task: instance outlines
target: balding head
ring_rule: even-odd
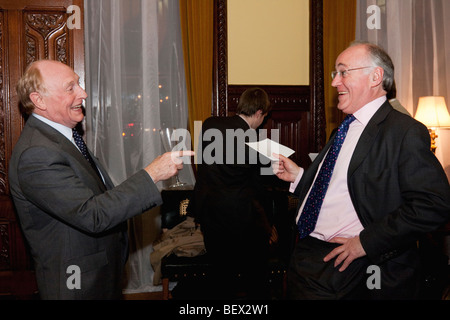
[[[58,70],[65,69],[73,70],[70,67],[58,61],[52,60],[38,60],[30,64],[16,86],[16,90],[24,112],[27,114],[31,114],[35,110],[35,105],[30,98],[30,93],[37,92],[43,94],[47,93],[46,81],[43,79],[56,79],[57,77]]]
[[[55,122],[62,124],[68,127],[73,127],[84,118],[82,104],[87,95],[83,88],[79,86],[79,76],[68,66],[60,62],[51,60],[40,60],[30,64],[17,86],[17,91],[25,112],[28,114],[35,113]]]

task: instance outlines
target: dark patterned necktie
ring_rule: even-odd
[[[347,115],[346,117],[339,127],[333,143],[328,152],[306,202],[297,224],[299,232],[299,236],[301,239],[306,237],[314,230],[324,197],[331,179],[336,160],[346,136],[350,123],[356,118],[352,115]]]
[[[73,139],[83,155],[90,164],[100,178],[101,178],[101,176],[97,167],[89,153],[86,145],[82,137],[79,133],[74,127],[72,130],[73,135]]]

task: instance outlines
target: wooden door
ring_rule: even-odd
[[[15,87],[18,80],[26,68],[31,62],[41,59],[50,59],[60,61],[74,68],[80,79],[81,85],[84,85],[84,48],[83,19],[83,0],[0,0],[0,299],[37,298],[38,294],[33,272],[33,266],[15,214],[9,191],[8,178],[8,164],[13,148],[19,137],[25,121],[21,113]],[[72,10],[68,12],[70,5]]]

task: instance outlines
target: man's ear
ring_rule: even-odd
[[[380,85],[380,84],[382,85],[384,74],[384,70],[380,67],[376,67],[374,71],[373,70],[372,78],[373,86],[375,87]]]
[[[46,108],[46,107],[41,95],[37,92],[31,92],[29,96],[30,99],[36,107],[37,108],[41,110],[45,110]]]

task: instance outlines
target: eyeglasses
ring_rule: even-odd
[[[341,71],[332,71],[331,74],[332,79],[334,80],[337,75],[339,75],[343,78],[345,78],[347,77],[349,72],[353,71],[358,70],[369,68],[373,68],[375,66],[365,66],[367,67],[362,67],[350,69],[345,70]]]

